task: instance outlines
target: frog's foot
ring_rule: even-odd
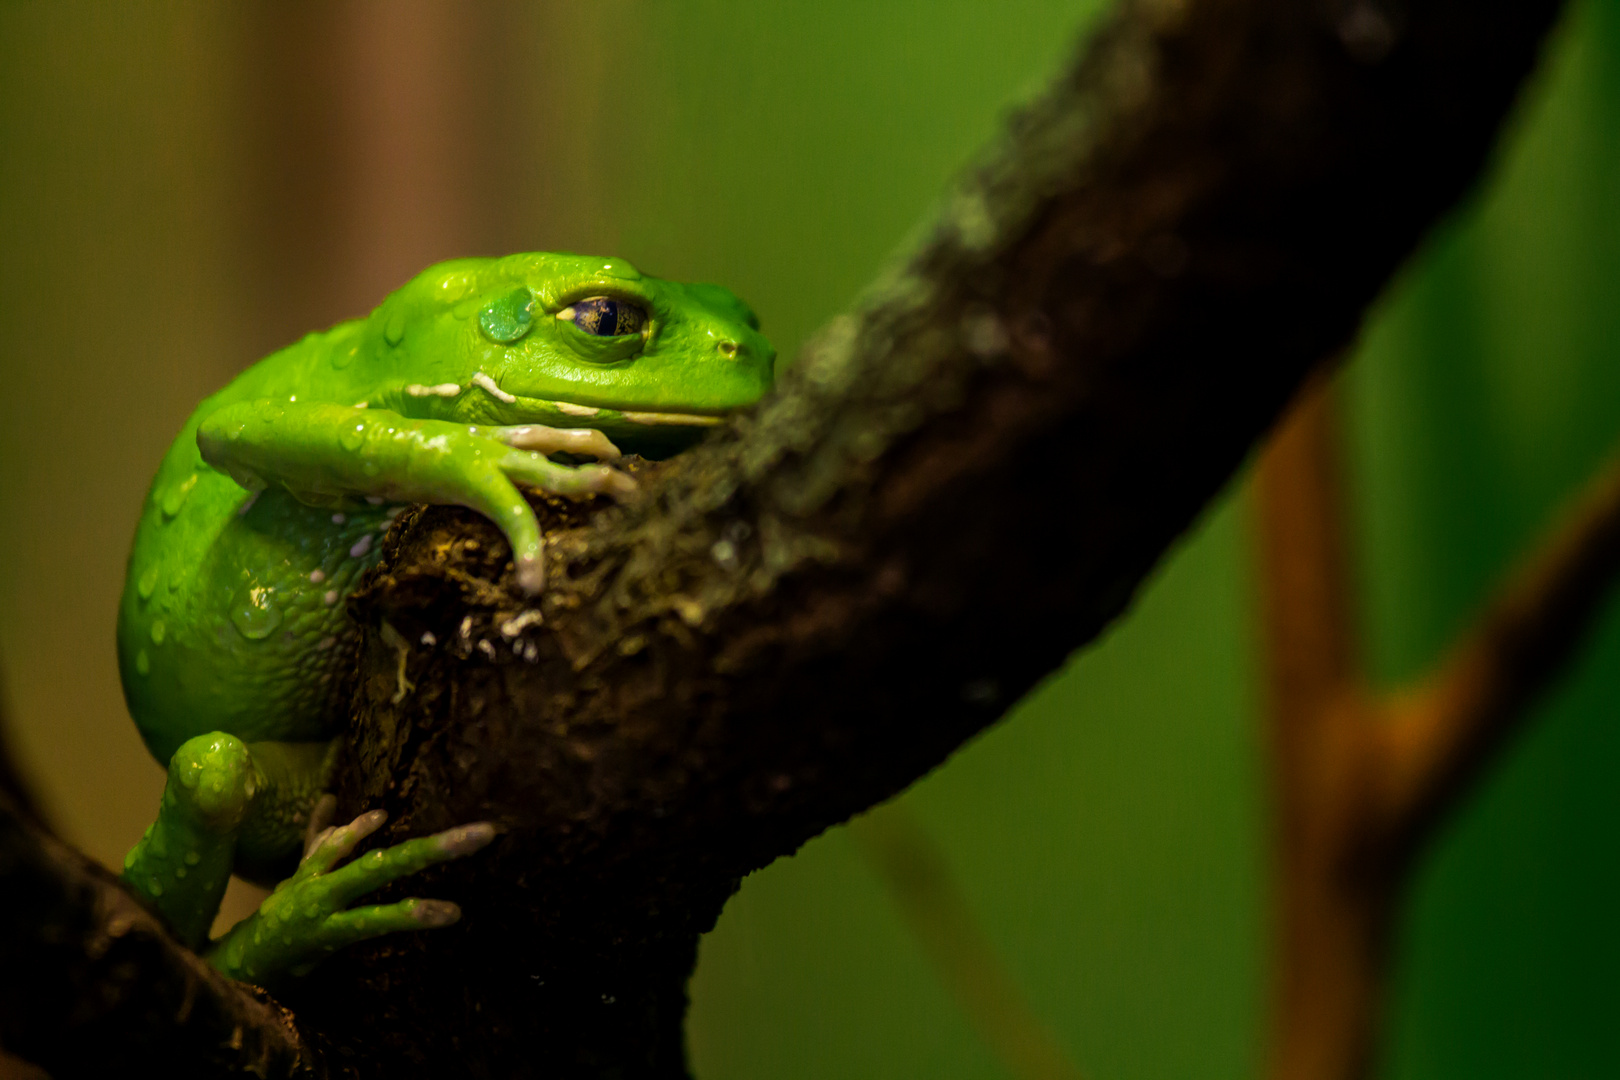
[[[377,830],[387,820],[384,810],[369,811],[344,826],[317,825],[321,814],[329,821],[335,802],[328,795],[316,806],[304,855],[296,871],[262,902],[257,912],[234,927],[208,949],[207,959],[229,977],[260,984],[306,973],[328,955],[350,944],[391,932],[446,927],[460,919],[460,907],[450,902],[412,898],[390,904],[348,908],[355,900],[386,884],[437,863],[470,855],[486,846],[496,834],[489,822],[466,825],[375,851],[339,867],[361,841]]]
[[[629,474],[605,465],[566,466],[550,461],[543,452],[512,449],[500,462],[500,467],[508,481],[555,495],[577,497],[594,494],[622,497],[636,490],[637,483]],[[543,592],[545,581],[542,540],[537,523],[526,505],[516,504],[507,518],[497,513],[490,515],[503,530],[512,544],[517,581],[520,588],[531,596]]]

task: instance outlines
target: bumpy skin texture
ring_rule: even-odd
[[[434,861],[468,854],[494,836],[485,825],[464,827],[335,866],[378,822],[366,816],[336,832],[310,830],[311,816],[330,771],[332,740],[344,717],[337,674],[351,633],[342,600],[377,558],[379,536],[401,504],[460,503],[491,517],[511,541],[518,581],[532,593],[543,588],[542,537],[518,485],[564,494],[629,491],[629,477],[606,466],[557,464],[549,454],[610,458],[623,451],[658,456],[686,446],[731,409],[754,402],[770,384],[775,354],[746,305],[719,286],[678,284],[644,276],[623,260],[540,253],[442,263],[417,276],[368,316],[310,336],[254,365],[195,411],[158,469],[137,530],[119,615],[118,648],[126,701],[147,746],[170,769],[160,817],[126,861],[125,880],[191,944],[202,945],[230,872],[270,882],[287,872],[307,829],[311,834],[303,863],[254,916],[223,938],[210,955],[226,973],[263,981],[308,968],[321,954],[374,933],[453,922],[453,906],[423,900],[390,909],[341,910],[361,893]]]

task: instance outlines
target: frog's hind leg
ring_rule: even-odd
[[[122,881],[162,918],[182,941],[194,948],[204,943],[232,871],[239,832],[257,794],[269,783],[243,741],[222,731],[188,739],[172,756],[158,817],[125,859]]]
[[[253,811],[244,822],[238,840],[235,867],[236,876],[269,887],[278,883],[295,870],[312,817],[324,807],[335,805],[335,799],[324,796],[333,772],[339,742],[256,742],[248,745],[256,764],[271,783],[256,798]]]
[[[194,949],[204,944],[233,870],[251,878],[274,880],[294,864],[307,818],[329,774],[334,743],[247,743],[226,732],[214,732],[188,739],[172,756],[158,818],[126,858],[122,877],[125,884],[165,919],[173,933]]]

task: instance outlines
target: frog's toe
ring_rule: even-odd
[[[362,814],[344,826],[326,826],[319,832],[306,837],[305,852],[300,862],[300,870],[307,868],[311,873],[323,873],[348,856],[360,842],[380,828],[387,820],[387,811],[376,809]],[[332,811],[335,813],[335,797]]]
[[[322,839],[330,828],[335,817],[337,802],[335,795],[329,792],[322,795],[316,802],[310,811],[303,844],[303,857],[307,857]]]
[[[322,945],[335,950],[356,942],[392,932],[443,928],[456,923],[461,918],[461,909],[453,902],[430,899],[411,898],[391,904],[361,907],[337,913],[326,920],[321,931]]]
[[[427,837],[405,841],[388,848],[371,852],[328,874],[325,879],[339,905],[343,906],[383,885],[438,863],[470,855],[490,843],[496,835],[494,826],[486,821],[458,827]]]
[[[543,592],[545,584],[545,570],[542,556],[535,552],[526,552],[514,557],[515,574],[518,586],[528,596],[536,596]]]
[[[636,490],[636,481],[628,474],[611,466],[597,465],[571,466],[557,464],[538,452],[515,452],[503,462],[503,470],[511,481],[555,495],[576,496],[599,494],[621,497]]]
[[[431,899],[411,898],[393,904],[369,906],[337,913],[327,918],[311,936],[302,952],[305,959],[287,967],[288,973],[297,976],[307,974],[329,955],[356,943],[395,932],[428,930],[450,926],[459,921],[461,914],[459,906],[451,902]]]
[[[562,452],[591,457],[601,461],[622,457],[621,451],[603,432],[589,428],[556,428],[543,425],[521,425],[488,429],[486,434],[514,448],[548,454]]]

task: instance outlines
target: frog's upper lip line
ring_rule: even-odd
[[[635,424],[654,425],[716,426],[724,422],[723,415],[688,412],[637,410],[583,405],[567,401],[511,394],[512,400],[508,404],[521,408],[536,406],[572,417],[585,418],[620,419]]]
[[[561,400],[512,393],[501,388],[491,376],[481,371],[473,376],[466,387],[453,382],[434,385],[410,384],[404,388],[407,395],[414,397],[438,397],[455,398],[474,387],[481,389],[504,404],[521,408],[534,408],[543,413],[554,411],[572,417],[591,418],[606,414],[605,419],[620,419],[627,422],[646,425],[714,426],[722,423],[724,418],[722,414],[666,410],[633,410],[585,405]]]

